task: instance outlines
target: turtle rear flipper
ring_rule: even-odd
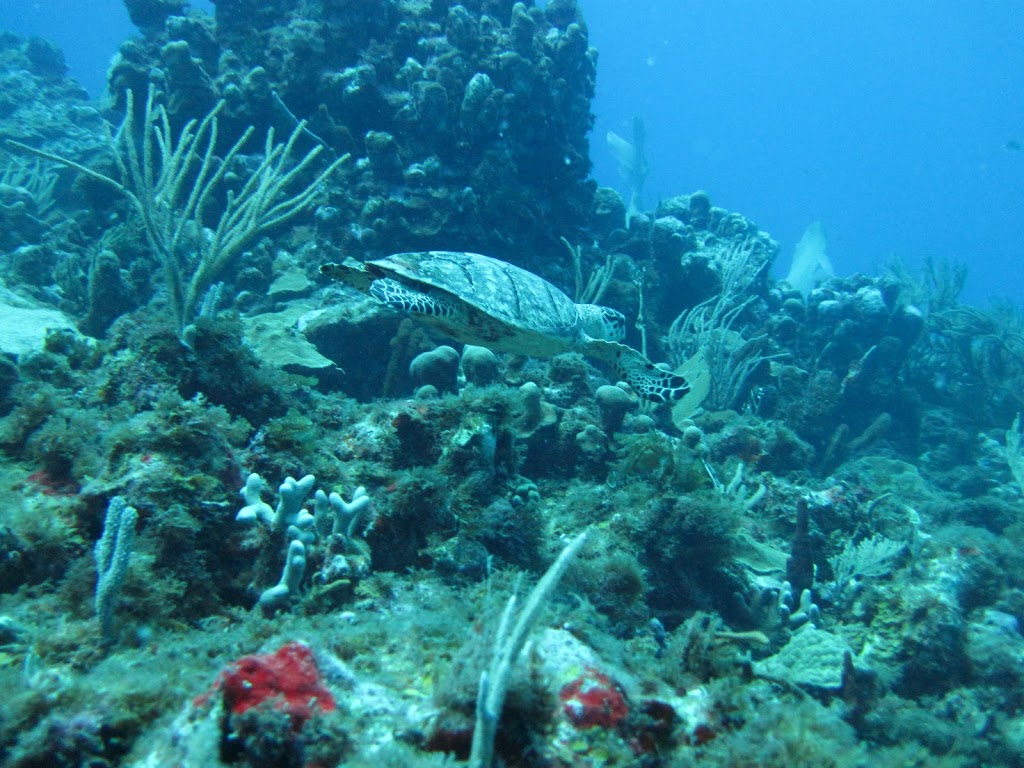
[[[640,397],[655,402],[673,402],[679,400],[689,392],[690,386],[686,378],[656,366],[639,352],[621,343],[601,340],[592,340],[587,343],[585,352],[614,366],[619,375],[627,382]]]
[[[342,263],[326,263],[320,266],[320,273],[329,278],[343,282],[364,293],[368,293],[371,285],[378,276],[370,271],[363,263],[349,257]]]

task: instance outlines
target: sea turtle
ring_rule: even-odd
[[[429,251],[396,254],[363,263],[351,259],[321,266],[321,274],[346,283],[384,303],[423,318],[456,340],[497,350],[539,356],[550,356],[574,350],[612,365],[640,396],[655,402],[675,401],[690,389],[685,378],[659,368],[634,349],[619,342],[625,335],[625,317],[615,310],[591,304],[577,304],[555,286],[535,274],[492,257],[460,251]]]

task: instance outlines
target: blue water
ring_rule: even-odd
[[[124,0],[0,0],[0,29],[27,36],[38,36],[48,39],[61,47],[72,74],[94,98],[104,94],[107,67],[111,59],[117,52],[120,42],[136,33],[125,9]],[[208,0],[192,0],[191,6],[213,13],[213,4]]]
[[[1007,148],[1008,143],[1024,141],[1024,4],[1005,0],[983,3],[948,0],[830,2],[746,0],[683,1],[679,0],[580,0],[600,59],[592,152],[596,179],[625,190],[603,138],[609,129],[629,138],[633,114],[645,120],[650,166],[646,203],[703,187],[715,203],[751,217],[783,245],[780,272],[806,225],[820,220],[827,231],[830,257],[838,273],[875,272],[897,257],[915,265],[927,257],[963,261],[971,265],[967,298],[982,304],[993,295],[1024,303],[1024,152]],[[101,95],[106,67],[120,40],[134,32],[120,0],[3,0],[2,28],[47,37],[63,47],[73,73],[92,95]]]
[[[807,224],[820,219],[827,231],[831,261],[839,274],[872,269],[898,257],[913,263],[926,257],[955,259],[970,264],[969,295],[978,302],[993,294],[1024,300],[1024,154],[1006,149],[1008,141],[1024,141],[1024,3],[943,1],[773,2],[762,0],[717,0],[708,3],[643,0],[627,4],[613,0],[586,0],[592,43],[601,50],[594,159],[598,178],[615,178],[615,163],[600,147],[609,128],[627,137],[632,114],[645,117],[651,168],[648,201],[697,187],[707,189],[714,203],[749,216],[781,242],[785,259]]]

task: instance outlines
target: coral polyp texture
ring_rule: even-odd
[[[177,0],[131,0],[125,4],[139,31],[112,58],[102,109],[65,76],[59,50],[44,42],[0,34],[0,683],[0,763],[16,767],[115,766],[473,766],[1019,766],[1024,749],[1024,545],[1020,396],[1024,364],[1020,315],[962,305],[957,266],[834,277],[816,244],[790,282],[776,278],[777,243],[744,215],[715,206],[704,191],[670,195],[643,210],[644,127],[611,141],[634,189],[631,204],[590,178],[591,105],[598,69],[580,2],[488,0],[222,0],[210,15]]]

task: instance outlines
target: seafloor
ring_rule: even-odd
[[[893,263],[876,276],[830,277],[812,229],[785,281],[771,277],[778,246],[752,222],[693,192],[643,210],[644,132],[609,139],[635,195],[630,203],[590,180],[590,109],[599,63],[574,0],[549,0],[543,9],[506,0],[218,0],[214,18],[188,10],[183,0],[126,0],[140,35],[125,42],[109,68],[110,97],[97,105],[66,77],[62,54],[45,41],[0,35],[0,659],[0,752],[4,765],[25,768],[133,766],[509,766],[1024,766],[1024,445],[1017,416],[1024,399],[1024,323],[1016,307],[973,308],[958,301],[966,270],[936,261],[918,273]],[[689,393],[649,385],[677,379],[583,333],[572,301],[610,306],[625,316],[626,344],[689,381]],[[389,254],[432,250],[482,253],[529,271],[496,289],[478,258],[454,256],[450,275],[397,270]],[[326,280],[320,265],[384,260],[363,286]],[[389,274],[422,303],[412,315],[380,302]]]

